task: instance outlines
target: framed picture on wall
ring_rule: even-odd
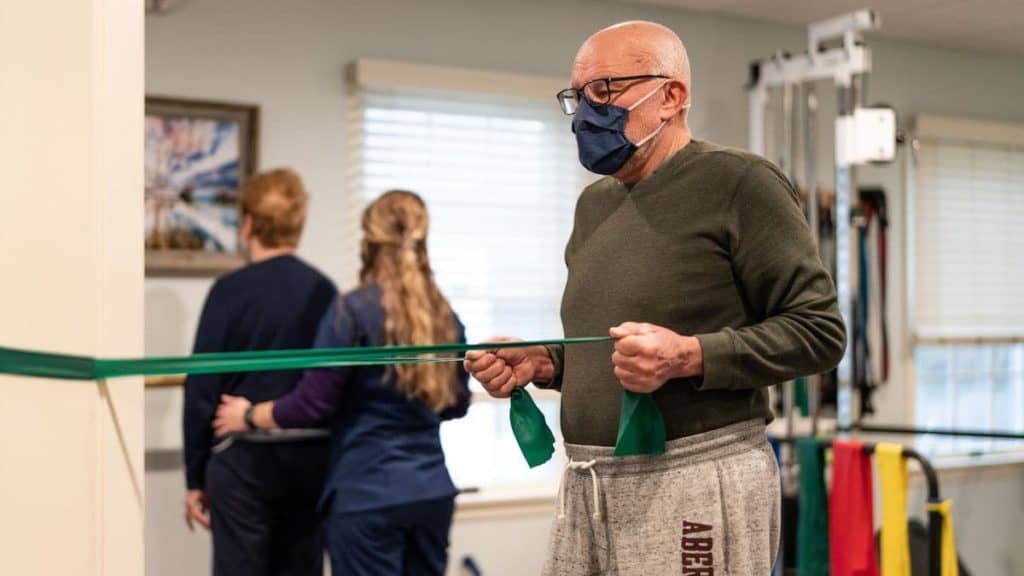
[[[259,109],[253,105],[147,96],[145,106],[145,258],[147,275],[213,275],[233,269],[243,264],[239,241],[240,216],[239,211],[240,184],[257,169]]]

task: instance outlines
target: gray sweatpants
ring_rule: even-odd
[[[566,444],[566,451],[571,460],[562,480],[558,514],[552,531],[549,551],[543,574],[551,576],[599,575],[769,576],[779,543],[780,507],[779,472],[773,452],[766,440],[763,420],[742,422],[701,434],[668,442],[664,455],[612,458],[610,448]]]

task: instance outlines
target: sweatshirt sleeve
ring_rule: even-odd
[[[221,374],[188,375],[184,384],[183,433],[186,485],[189,490],[204,489],[205,472],[213,441],[212,421],[222,392],[225,375]],[[228,332],[230,313],[227,302],[219,294],[216,283],[208,294],[201,314],[193,349],[193,353],[209,353],[225,351],[229,337]]]
[[[305,370],[299,381],[291,392],[275,400],[272,412],[273,419],[281,428],[297,428],[308,427],[320,424],[335,411],[340,401],[345,382],[351,371],[350,367],[322,368]],[[354,318],[345,307],[339,305],[341,299],[336,299],[328,308],[319,325],[314,348],[347,348],[355,345],[356,331]]]
[[[440,412],[439,416],[441,420],[450,420],[460,418],[466,415],[471,402],[472,394],[469,388],[469,374],[465,369],[463,362],[456,362],[456,377],[453,383],[455,394],[455,402],[449,407]],[[466,343],[465,328],[460,319],[456,316],[454,320],[456,331],[456,341],[459,343]]]
[[[535,382],[534,385],[542,389],[561,390],[564,359],[564,345],[551,345],[546,347],[553,363],[553,374],[551,382],[547,383],[539,384]]]
[[[747,389],[769,386],[801,376],[830,370],[840,362],[846,343],[846,330],[839,311],[834,283],[821,262],[794,189],[787,179],[770,163],[759,159],[749,166],[734,191],[730,215],[726,224],[733,270],[742,296],[760,321],[740,328],[730,328],[697,336],[703,351],[704,374],[701,389]]]

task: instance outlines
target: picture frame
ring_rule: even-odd
[[[145,103],[145,266],[147,276],[204,276],[222,274],[244,264],[238,233],[241,225],[240,208],[240,190],[242,183],[256,172],[258,164],[259,122],[260,107],[250,104],[154,96],[147,96]]]

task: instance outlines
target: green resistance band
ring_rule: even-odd
[[[586,337],[551,340],[438,345],[255,351],[198,354],[184,357],[159,357],[136,359],[106,359],[14,349],[0,347],[0,373],[43,378],[74,380],[103,380],[117,377],[185,374],[202,374],[358,366],[463,361],[458,355],[473,350],[493,350],[531,346],[572,345],[608,342],[610,337]],[[661,414],[651,397],[625,391],[615,456],[664,453],[665,431]],[[549,461],[554,451],[554,437],[541,412],[527,392],[521,388],[514,391],[510,401],[510,423],[518,445],[531,468]]]

